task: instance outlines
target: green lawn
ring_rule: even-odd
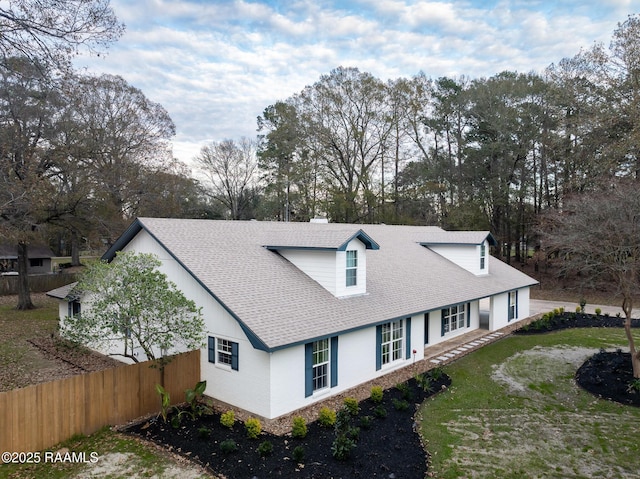
[[[483,348],[447,366],[445,370],[452,378],[452,388],[422,405],[422,431],[432,463],[431,471],[439,478],[475,477],[480,478],[590,478],[594,477],[621,478],[637,477],[640,470],[640,409],[597,399],[576,386],[573,378],[576,370],[587,357],[604,347],[626,346],[623,329],[576,329],[535,336],[511,336]]]

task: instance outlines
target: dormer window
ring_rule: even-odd
[[[356,250],[346,251],[346,286],[357,286],[357,269],[358,263],[357,252]]]

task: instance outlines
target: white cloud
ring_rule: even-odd
[[[410,77],[423,70],[427,76],[490,76],[504,70],[537,71],[598,41],[607,43],[615,26],[640,6],[640,0],[605,0],[599,3],[567,0],[561,2],[524,0],[499,0],[495,2],[450,0],[294,0],[290,2],[264,2],[257,0],[180,1],[176,0],[112,0],[117,16],[127,24],[127,32],[110,50],[106,58],[78,59],[94,72],[118,74],[168,110],[177,127],[174,149],[176,156],[186,161],[191,159],[207,141],[256,135],[256,118],[270,104],[293,95],[339,66],[353,66],[385,80],[402,76]]]

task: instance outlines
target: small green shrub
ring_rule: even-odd
[[[261,432],[261,425],[260,420],[256,418],[251,417],[246,419],[244,423],[246,432],[248,438],[253,439],[257,439]]]
[[[326,406],[325,406],[320,409],[318,418],[318,422],[324,427],[333,427],[336,421],[336,411]]]
[[[229,439],[222,441],[219,446],[221,451],[225,454],[229,454],[235,452],[238,448],[236,442],[232,439]]]
[[[376,403],[381,403],[383,398],[383,390],[381,386],[372,386],[370,393],[370,397],[373,402]]]
[[[221,414],[220,419],[220,424],[225,427],[230,428],[232,428],[235,422],[235,414],[233,410],[229,410]]]
[[[202,439],[206,439],[210,437],[211,431],[209,428],[203,426],[198,428],[198,436]]]
[[[360,422],[359,423],[361,428],[366,430],[370,429],[370,428],[372,424],[372,417],[370,416],[364,416],[360,418]]]
[[[358,415],[360,409],[359,406],[358,402],[355,398],[351,397],[346,397],[343,402],[344,406],[351,415],[354,416]]]
[[[348,428],[347,429],[345,433],[346,437],[356,442],[359,440],[360,434],[360,428],[358,427],[352,426]]]
[[[580,301],[580,312],[584,314],[585,310],[586,303],[587,305],[586,299],[582,298]]]
[[[304,447],[300,446],[296,446],[293,450],[292,454],[293,458],[297,463],[301,463],[304,459],[305,453]]]
[[[336,414],[335,429],[337,433],[343,432],[347,430],[351,423],[352,419],[352,415],[346,407],[342,407]]]
[[[439,366],[434,368],[430,371],[430,375],[433,380],[436,381],[440,380],[444,375],[444,371],[442,367]]]
[[[331,448],[333,457],[339,460],[345,460],[349,458],[352,450],[356,447],[355,441],[349,438],[344,435],[338,435],[334,441]]]
[[[265,457],[269,455],[273,452],[273,444],[269,441],[264,441],[259,444],[257,451],[261,457]]]
[[[396,410],[400,411],[404,411],[408,409],[409,408],[409,404],[406,400],[402,399],[403,400],[394,399],[393,401],[393,405]]]
[[[375,416],[379,418],[383,419],[387,417],[387,412],[383,405],[379,405],[375,407],[373,411]]]
[[[406,382],[396,384],[396,388],[401,392],[403,399],[408,400],[413,398],[413,394],[409,386]]]
[[[292,437],[297,438],[302,438],[306,437],[307,433],[307,426],[306,422],[304,418],[300,416],[293,417],[292,428]]]
[[[595,311],[596,316],[600,316],[602,312],[601,308],[596,308]]]
[[[580,313],[582,312],[582,308],[579,306],[577,306],[575,311],[576,313]]]
[[[416,374],[415,378],[416,382],[421,389],[426,392],[433,392],[432,380],[433,382],[432,376],[425,373],[420,374]]]

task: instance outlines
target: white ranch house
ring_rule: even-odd
[[[489,255],[494,240],[489,232],[448,232],[436,227],[206,220],[138,218],[102,258],[112,260],[118,250],[153,253],[162,260],[161,270],[191,299],[202,307],[207,329],[201,367],[202,380],[207,380],[207,395],[267,419],[275,418],[425,358],[425,348],[478,328],[496,330],[529,316],[529,289],[537,281]],[[78,311],[77,298],[69,295],[71,288],[62,288],[50,294],[63,300],[60,307],[61,318]]]

